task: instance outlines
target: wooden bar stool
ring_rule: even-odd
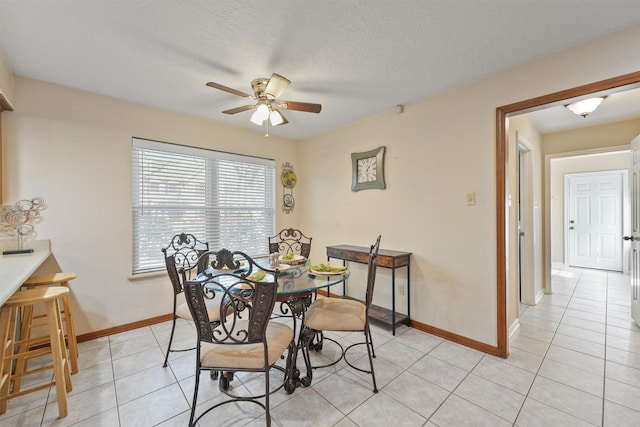
[[[74,374],[79,371],[77,358],[79,354],[77,346],[77,342],[70,301],[70,296],[68,293],[63,296],[63,307],[61,312],[63,316],[63,320],[65,325],[65,336],[70,355],[70,361],[71,373]],[[28,288],[32,288],[40,286],[61,286],[68,287],[68,282],[76,278],[78,273],[70,272],[55,273],[39,275],[34,275],[30,277],[23,283],[23,287]],[[33,345],[38,345],[37,340]]]
[[[69,292],[68,288],[60,286],[50,286],[19,291],[10,297],[0,309],[0,336],[1,340],[0,381],[0,414],[7,412],[7,400],[45,388],[55,384],[60,418],[67,416],[67,393],[72,390],[70,373],[66,348],[64,343],[63,328],[60,312],[60,302]],[[20,324],[19,318],[21,310],[33,310],[35,305],[44,304],[48,329],[48,342],[35,349],[29,348],[28,342],[23,339],[22,333],[29,333],[29,325]],[[20,390],[20,380],[26,375],[33,374],[52,367],[54,371],[53,381],[26,389]],[[28,359],[50,353],[53,360],[53,365],[38,368],[28,371],[27,366]]]

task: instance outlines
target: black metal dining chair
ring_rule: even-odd
[[[309,258],[310,254],[312,238],[305,236],[300,230],[292,228],[285,228],[275,235],[268,238],[269,254],[279,253],[281,258],[287,255],[301,255],[305,260]],[[284,295],[279,297],[279,308],[274,314],[275,317],[288,317],[293,319],[293,324],[294,332],[297,331],[295,310],[291,307],[292,298],[298,303],[301,296]],[[317,290],[313,294],[313,299],[317,298]],[[302,261],[295,261],[289,263],[297,264]]]
[[[289,254],[299,255],[306,258],[309,258],[310,254],[312,238],[305,236],[300,230],[292,228],[287,228],[282,230],[274,236],[268,237],[269,247],[269,253],[280,253],[281,256]]]
[[[283,387],[291,373],[293,359],[296,355],[293,330],[288,326],[278,322],[269,322],[276,300],[279,271],[260,266],[245,253],[224,250],[204,253],[213,260],[204,280],[185,281],[184,286],[187,303],[197,328],[198,340],[196,351],[196,368],[194,389],[189,426],[193,426],[209,412],[223,405],[236,402],[249,402],[261,406],[265,411],[266,425],[271,426],[269,395]],[[223,400],[215,399],[214,404],[203,411],[196,417],[200,372],[205,371],[223,372],[218,377],[220,391],[228,397]],[[264,394],[249,396],[236,394],[229,384],[235,372],[264,372]],[[216,327],[212,323],[205,302],[205,295],[210,293],[223,301],[218,312],[222,320]],[[270,388],[270,371],[274,367],[284,373],[283,382],[274,389]],[[288,350],[285,367],[275,365]]]
[[[309,306],[304,318],[304,324],[301,334],[302,349],[307,371],[307,377],[303,379],[303,384],[310,384],[312,380],[312,370],[334,365],[343,359],[348,365],[357,370],[372,375],[373,392],[378,393],[373,362],[375,355],[369,323],[369,310],[372,302],[376,276],[378,252],[381,236],[378,237],[374,244],[370,246],[367,274],[367,283],[364,301],[337,297],[318,298]],[[331,341],[339,347],[341,353],[338,359],[328,364],[317,366],[311,366],[310,349],[321,350],[324,340]],[[352,344],[345,348],[338,342],[323,335],[328,331],[353,332],[364,332],[364,341]],[[363,369],[356,366],[347,359],[348,350],[359,345],[366,345],[369,362],[369,369]],[[313,340],[319,333],[321,337],[314,345]]]
[[[198,239],[192,234],[182,233],[174,236],[168,246],[162,249],[165,259],[166,270],[173,288],[173,311],[171,332],[164,360],[163,367],[167,366],[170,353],[188,351],[195,349],[195,345],[189,348],[177,349],[172,348],[177,319],[181,318],[191,321],[192,318],[183,293],[183,281],[194,278],[207,267],[207,259],[200,256],[209,250],[209,244]],[[219,321],[219,299],[212,298],[207,300],[207,306],[210,312],[210,318],[215,322]],[[182,275],[179,271],[183,271]]]

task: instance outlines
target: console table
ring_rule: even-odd
[[[392,309],[390,310],[374,305],[370,306],[370,317],[386,324],[390,324],[392,329],[392,334],[395,335],[396,325],[403,324],[409,325],[410,319],[410,259],[411,253],[391,250],[379,249],[378,254],[378,267],[389,268],[392,270]],[[369,259],[369,247],[346,245],[326,246],[327,256],[328,261],[332,258],[343,260],[343,266],[348,261],[367,264]],[[395,270],[402,267],[406,267],[407,271],[407,314],[397,313],[395,307]],[[346,281],[343,285],[343,295],[346,296]]]

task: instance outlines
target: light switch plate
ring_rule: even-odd
[[[475,192],[471,192],[473,193],[467,193],[466,198],[467,202],[467,206],[474,206],[476,203],[476,196]]]

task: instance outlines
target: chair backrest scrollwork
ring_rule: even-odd
[[[184,276],[189,280],[193,273],[198,274],[202,272],[206,267],[208,261],[200,256],[209,250],[209,244],[196,238],[193,234],[182,233],[174,236],[168,246],[162,249],[165,259],[165,265],[171,282],[174,289],[174,294],[180,294],[183,290],[183,280],[181,280],[180,271],[182,271]]]
[[[291,253],[300,255],[306,258],[310,257],[311,243],[312,238],[305,236],[300,230],[292,228],[287,228],[282,230],[277,234],[275,236],[269,237],[269,253],[274,253],[279,252],[282,256]]]
[[[225,248],[218,251],[208,251],[200,255],[211,261],[204,277],[197,280],[187,280],[184,284],[185,297],[195,323],[200,341],[219,344],[246,344],[264,342],[266,347],[265,335],[267,326],[276,302],[279,270],[270,270],[256,263],[251,257],[240,251],[231,252]],[[211,292],[221,297],[220,314],[221,321],[219,325],[211,325],[204,299],[210,297]]]

